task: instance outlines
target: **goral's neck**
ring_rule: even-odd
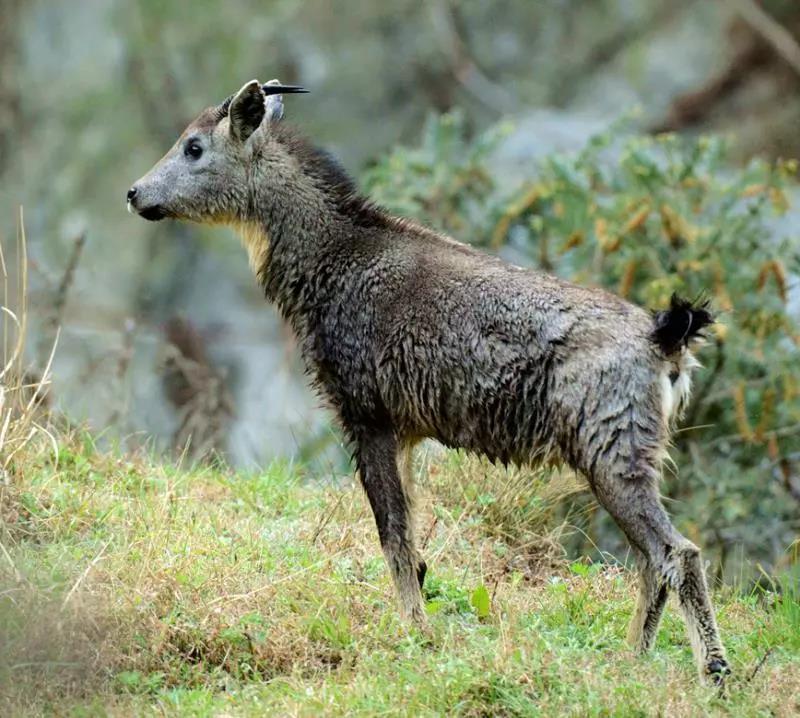
[[[327,283],[332,273],[325,270],[332,257],[343,250],[357,231],[325,198],[318,189],[303,182],[286,182],[281,188],[257,193],[253,203],[255,210],[249,220],[237,222],[236,228],[248,255],[249,263],[268,299],[275,302],[280,312],[300,332],[310,311],[324,302],[329,293]]]

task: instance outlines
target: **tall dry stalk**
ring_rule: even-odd
[[[57,340],[57,334],[44,369],[39,373],[29,370],[25,361],[25,348],[28,328],[27,317],[28,273],[27,246],[22,207],[20,209],[16,246],[16,259],[15,276],[10,278],[3,246],[0,241],[0,272],[3,286],[2,295],[2,366],[0,370],[0,486],[9,484],[15,472],[15,466],[22,453],[37,438],[49,441],[57,451],[57,445],[52,435],[44,425],[46,414],[43,410],[43,404],[50,384],[51,368]],[[10,288],[10,283],[13,278],[15,286],[14,292]]]

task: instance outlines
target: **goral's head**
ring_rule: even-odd
[[[265,146],[264,135],[270,131],[270,125],[283,117],[282,93],[306,92],[301,87],[281,85],[276,79],[264,85],[253,79],[218,106],[206,109],[187,127],[175,144],[153,168],[133,185],[127,194],[128,210],[154,222],[167,217],[210,223],[233,221],[240,217],[248,199],[248,182],[254,158]]]

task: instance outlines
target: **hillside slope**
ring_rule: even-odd
[[[726,700],[699,684],[677,607],[670,604],[653,655],[638,659],[627,650],[624,637],[634,598],[633,575],[612,560],[604,564],[565,560],[557,541],[559,528],[550,509],[562,495],[577,489],[570,478],[504,472],[452,453],[425,466],[419,529],[430,569],[426,585],[431,624],[429,633],[409,632],[398,620],[372,521],[360,489],[348,478],[327,482],[305,478],[301,470],[277,463],[259,474],[235,475],[211,469],[187,471],[153,462],[98,452],[85,435],[61,445],[57,464],[46,450],[35,456],[0,489],[2,524],[0,569],[0,715],[467,715],[793,715],[800,711],[800,604],[785,592],[717,590],[719,620],[735,671]]]

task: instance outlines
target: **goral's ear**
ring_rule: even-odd
[[[243,142],[260,126],[265,114],[264,95],[259,82],[254,79],[244,85],[232,99],[228,110],[230,121],[230,132],[233,137]]]

